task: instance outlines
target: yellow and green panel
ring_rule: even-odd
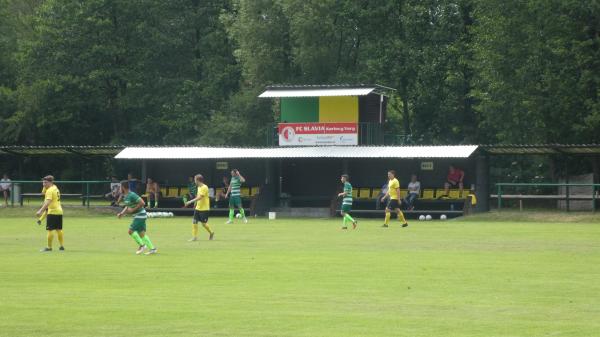
[[[281,98],[281,123],[320,123],[343,122],[358,122],[359,115],[358,110],[358,97],[353,96],[334,97],[303,97]]]

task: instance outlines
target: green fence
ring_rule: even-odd
[[[54,181],[61,192],[61,199],[74,199],[80,201],[82,206],[90,207],[90,200],[97,199],[103,199],[104,195],[110,192],[110,181]],[[10,203],[13,208],[16,203],[22,206],[25,199],[32,198],[38,198],[39,202],[42,203],[42,190],[43,186],[41,181],[27,181],[20,180],[16,181],[11,181],[11,192]]]
[[[566,211],[570,211],[570,202],[576,200],[587,200],[592,202],[592,211],[596,211],[596,204],[597,194],[600,184],[578,183],[497,183],[497,203],[498,211],[502,209],[502,199],[525,200],[525,199],[536,200],[565,200]],[[587,194],[573,194],[571,190],[574,187],[591,187],[591,193]],[[515,194],[507,194],[506,191],[508,188],[512,188]],[[564,195],[556,191],[564,186]]]

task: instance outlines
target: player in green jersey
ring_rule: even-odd
[[[237,169],[233,169],[231,172],[232,177],[227,191],[225,195],[226,199],[229,195],[229,220],[225,223],[229,224],[233,222],[235,212],[235,208],[238,208],[240,214],[243,219],[244,223],[247,223],[248,221],[245,215],[241,197],[241,186],[246,180],[240,173]]]
[[[339,193],[337,197],[343,197],[341,209],[341,214],[343,218],[343,222],[342,229],[348,229],[347,225],[348,221],[352,223],[354,230],[357,226],[357,221],[351,217],[349,213],[351,210],[353,201],[352,190],[352,186],[349,181],[349,177],[347,174],[343,174],[340,179],[343,185],[344,185],[343,192]]]
[[[147,247],[150,250],[144,254],[148,255],[157,253],[157,248],[155,247],[146,233],[146,224],[147,214],[145,208],[144,210],[145,203],[141,197],[129,189],[129,181],[121,181],[121,190],[125,207],[117,216],[120,218],[126,214],[130,214],[133,216],[133,220],[129,228],[128,234],[134,239],[139,246],[136,252],[137,255],[142,254]]]

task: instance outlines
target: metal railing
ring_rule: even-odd
[[[110,181],[55,181],[54,184],[58,185],[61,191],[61,195],[74,196],[80,197],[82,201],[82,206],[90,207],[90,200],[97,194],[104,195],[110,191]],[[14,180],[16,181],[10,181],[10,199],[11,207],[14,207],[15,201],[22,205],[24,196],[31,196],[37,194],[41,196],[42,182],[40,181]],[[33,185],[34,186],[38,186],[38,190],[33,190]],[[26,191],[25,186],[32,188],[28,188],[31,192]],[[81,185],[81,187],[77,189],[74,185]],[[102,190],[100,190],[100,186],[102,186]]]
[[[567,212],[570,211],[570,202],[573,200],[592,200],[592,210],[596,212],[596,204],[597,194],[600,184],[580,183],[496,183],[497,191],[497,206],[498,210],[502,210],[502,202],[503,196],[508,196],[502,192],[505,192],[505,187],[515,187],[519,188],[522,187],[529,188],[533,187],[540,188],[557,188],[564,187],[565,189],[564,195],[560,194],[534,194],[522,195],[524,194],[511,195],[511,199],[517,199],[521,200],[526,199],[540,199],[563,200],[565,201],[565,208]],[[570,191],[571,187],[591,187],[592,191],[591,195],[572,195]]]

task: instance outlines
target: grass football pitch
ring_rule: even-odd
[[[600,224],[595,217],[561,219],[550,214],[519,220],[516,212],[445,221],[413,222],[403,230],[396,221],[389,229],[380,228],[381,220],[361,220],[357,230],[340,231],[340,220],[316,219],[251,219],[249,224],[224,225],[224,218],[210,218],[217,236],[210,243],[204,231],[200,242],[189,242],[191,218],[185,217],[148,219],[148,232],[160,253],[152,256],[135,256],[135,243],[126,233],[130,219],[67,209],[65,217],[66,252],[38,253],[45,244],[45,230],[36,225],[33,217],[10,210],[0,210],[0,336],[413,336],[600,336]]]

